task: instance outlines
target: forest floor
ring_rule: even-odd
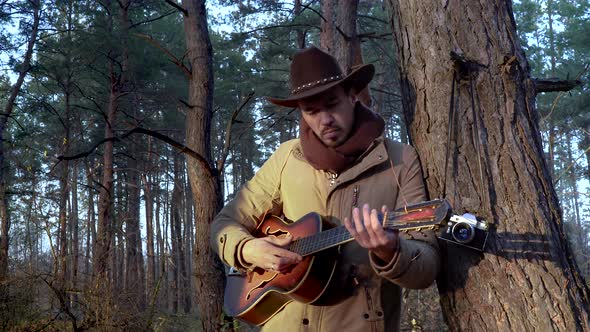
[[[182,332],[187,331],[202,332],[201,321],[195,318],[195,315],[190,314],[186,315],[180,314],[175,315],[171,314],[166,315],[158,315],[154,320],[153,327],[153,331],[160,332]],[[240,332],[250,332],[259,331],[259,327],[251,326],[241,322],[237,322],[237,327],[231,331]],[[230,332],[229,326],[221,330]]]

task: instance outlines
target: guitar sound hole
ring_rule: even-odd
[[[287,235],[290,233],[279,229],[271,231],[269,226],[269,228],[267,228],[265,234],[271,236],[279,237],[283,235]]]
[[[250,290],[247,294],[246,299],[250,300],[251,294],[252,292],[257,289],[261,289],[265,287],[272,279],[268,280],[266,280],[262,282],[255,287]]]

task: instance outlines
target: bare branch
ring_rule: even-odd
[[[137,37],[144,39],[160,50],[169,57],[170,61],[178,66],[185,74],[190,81],[192,74],[190,69],[185,66],[180,59],[179,59],[171,52],[167,48],[163,47],[160,43],[149,35],[137,33],[132,33]]]
[[[556,97],[553,102],[550,110],[547,115],[542,118],[540,122],[542,123],[548,119],[552,114],[558,102],[565,93],[564,91],[560,91]],[[584,73],[590,68],[590,63],[589,63],[584,66],[584,67],[576,77],[575,80],[579,80]]]
[[[245,98],[239,107],[233,112],[231,117],[227,125],[225,136],[225,143],[220,157],[217,164],[217,170],[219,174],[223,171],[227,157],[231,144],[231,133],[232,127],[235,122],[238,115],[243,109],[247,103],[251,100],[254,95],[255,91],[251,91]]]
[[[175,13],[177,12],[173,10],[170,11],[157,17],[153,18],[147,20],[132,24],[129,28],[130,29],[140,25],[153,22],[159,20]]]
[[[373,39],[390,40],[392,35],[392,33],[390,32],[379,34],[374,33],[376,32],[367,32],[369,33],[359,34],[358,33],[357,37],[362,40],[367,39]]]
[[[373,87],[370,88],[370,89],[377,92],[385,94],[396,97],[401,99],[401,95],[396,93],[392,93],[392,92],[377,88]]]
[[[172,0],[164,0],[173,7],[177,9],[178,11],[182,12],[184,16],[188,16],[188,12],[186,9],[176,2]]]
[[[550,78],[544,79],[534,78],[533,81],[535,85],[535,89],[537,93],[542,92],[551,92],[562,91],[566,92],[582,84],[581,80],[561,80],[557,78]]]
[[[385,25],[389,25],[391,23],[389,22],[376,17],[367,15],[363,15],[359,14],[358,17],[361,18],[375,21],[381,23]]]
[[[101,145],[107,142],[118,142],[123,140],[133,134],[138,133],[149,135],[162,141],[170,145],[179,150],[179,152],[183,153],[197,160],[206,170],[211,177],[217,176],[217,170],[212,168],[206,159],[196,152],[183,144],[165,135],[149,129],[139,127],[135,127],[122,135],[103,139],[98,142],[88,150],[72,156],[64,156],[62,155],[57,157],[58,161],[54,167],[60,162],[64,160],[73,160],[83,158],[88,156]]]
[[[273,29],[278,28],[286,28],[301,27],[305,27],[314,28],[320,30],[320,27],[308,24],[280,24],[278,25],[266,26],[243,32],[239,33],[242,35],[250,34],[257,31]]]

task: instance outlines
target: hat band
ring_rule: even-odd
[[[301,85],[292,90],[291,94],[295,94],[304,90],[306,90],[314,87],[320,84],[325,84],[342,78],[342,75],[335,75],[337,76],[333,76],[319,80]]]

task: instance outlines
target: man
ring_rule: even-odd
[[[365,65],[344,76],[335,58],[314,47],[297,52],[293,59],[290,72],[291,94],[287,99],[267,98],[274,104],[287,107],[299,108],[301,112],[300,138],[283,143],[255,175],[222,210],[213,222],[211,233],[212,246],[227,265],[246,270],[256,267],[285,274],[292,265],[301,261],[302,257],[285,248],[292,240],[292,236],[255,238],[251,235],[260,221],[260,217],[268,213],[283,215],[290,220],[297,220],[309,212],[318,212],[328,224],[339,225],[344,224],[355,240],[341,247],[339,261],[331,290],[337,290],[348,295],[345,299],[335,304],[319,306],[292,301],[265,323],[263,330],[274,331],[397,331],[399,327],[401,300],[401,287],[414,288],[426,288],[434,281],[439,268],[439,255],[436,240],[432,232],[404,235],[381,228],[376,206],[383,212],[389,207],[395,209],[426,200],[425,190],[417,154],[411,147],[383,138],[384,120],[357,101],[356,94],[366,87],[374,75],[374,66]]]

